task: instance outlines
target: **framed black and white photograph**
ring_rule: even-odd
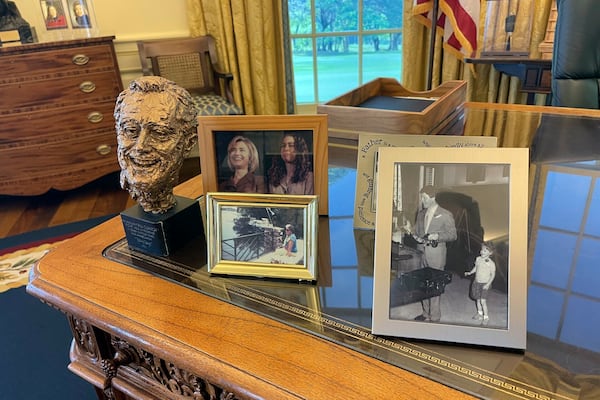
[[[246,276],[313,281],[317,279],[317,231],[318,219],[317,208],[318,200],[317,196],[284,196],[278,195],[212,192],[207,194],[207,223],[208,271],[212,274]]]
[[[319,214],[328,215],[327,184],[328,180],[327,145],[327,115],[241,115],[237,116],[198,117],[199,148],[204,189],[208,192],[229,192],[286,195],[319,195]]]
[[[393,336],[509,348],[524,349],[526,344],[528,157],[528,150],[519,148],[387,148],[379,148],[378,163],[374,271],[373,333]]]

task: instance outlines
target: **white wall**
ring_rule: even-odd
[[[96,36],[115,36],[115,48],[124,85],[127,85],[129,81],[141,75],[141,71],[136,44],[136,40],[189,36],[189,27],[186,14],[186,2],[182,0],[165,1],[161,0],[86,0],[95,13],[98,30],[92,33]],[[44,27],[40,4],[40,0],[15,0],[16,4],[25,20],[35,27],[40,41],[47,41],[67,39],[76,31],[48,32]],[[66,9],[67,2],[63,0]]]

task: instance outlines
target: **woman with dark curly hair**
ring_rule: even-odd
[[[297,134],[289,133],[283,136],[280,146],[280,157],[276,157],[268,171],[269,189],[269,193],[276,194],[288,194],[303,195],[314,194],[314,178],[312,170],[312,165],[309,154],[308,146],[304,138]]]

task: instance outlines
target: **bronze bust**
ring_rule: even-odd
[[[186,90],[167,79],[156,76],[144,76],[133,81],[119,95],[116,102],[114,113],[118,143],[117,155],[121,169],[120,184],[145,211],[157,214],[166,212],[174,206],[176,201],[172,189],[178,182],[179,172],[185,157],[197,140],[197,112],[191,96]]]

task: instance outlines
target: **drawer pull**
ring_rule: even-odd
[[[103,114],[99,112],[95,111],[90,113],[89,113],[87,118],[89,122],[95,124],[101,122],[103,119]]]
[[[103,156],[107,155],[111,153],[111,146],[109,145],[103,144],[98,146],[97,146],[96,150],[98,154]]]
[[[92,93],[96,88],[96,86],[94,82],[90,81],[83,81],[79,86],[81,92],[86,93]]]
[[[87,65],[90,59],[89,57],[83,54],[77,54],[73,56],[72,59],[73,64],[80,66]]]

